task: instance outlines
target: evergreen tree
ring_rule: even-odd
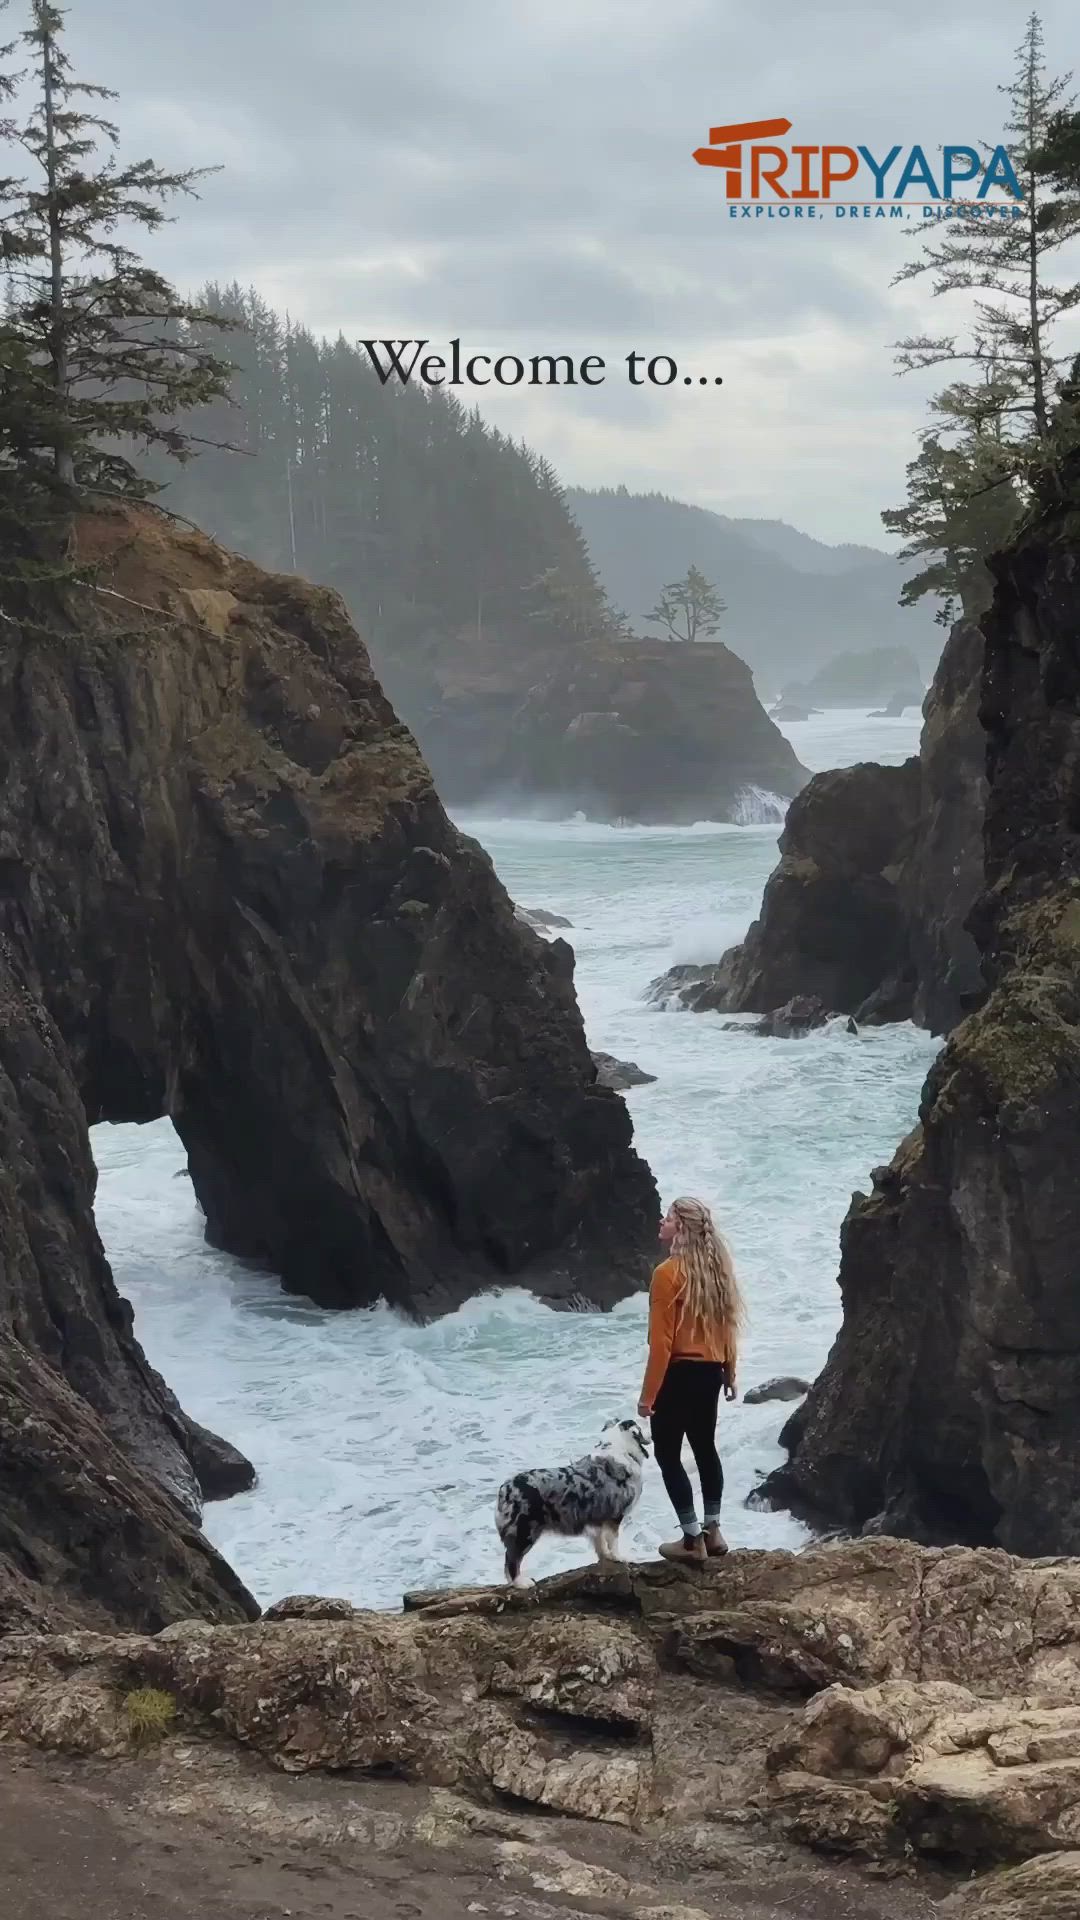
[[[1034,171],[1040,179],[1050,184],[1056,196],[1067,201],[1074,196],[1080,196],[1080,113],[1068,109],[1052,114],[1043,140],[1033,156]],[[1048,217],[1054,218],[1053,201]]]
[[[223,314],[238,327],[229,397],[215,396],[191,415],[190,430],[204,440],[223,441],[232,417],[241,459],[211,448],[169,476],[166,503],[258,561],[331,583],[342,593],[372,646],[389,687],[396,686],[395,669],[458,634],[508,645],[539,639],[568,643],[623,631],[598,584],[583,537],[552,467],[529,447],[493,429],[446,389],[381,384],[364,352],[344,339],[322,340],[278,316],[250,289],[207,287],[198,297],[199,310]],[[166,463],[158,458],[151,466],[155,479],[166,480]],[[199,323],[191,322],[181,337],[199,340]]]
[[[31,540],[49,528],[62,534],[68,513],[82,501],[111,496],[147,497],[156,487],[139,460],[151,448],[185,460],[193,446],[182,422],[186,410],[226,393],[230,368],[207,346],[202,330],[220,322],[187,303],[117,235],[131,225],[153,233],[165,218],[164,206],[174,195],[193,193],[202,171],[168,172],[149,160],[121,166],[113,153],[118,129],[95,109],[114,95],[74,78],[62,43],[64,16],[49,0],[31,0],[31,26],[19,37],[28,62],[26,73],[8,78],[8,99],[18,78],[32,93],[28,118],[0,120],[0,138],[23,149],[34,165],[31,179],[0,181],[0,254],[9,294],[2,336],[3,410],[0,419],[0,509],[13,532],[21,528]]]
[[[1080,286],[1051,284],[1046,275],[1049,257],[1080,232],[1080,196],[1076,182],[1046,170],[1043,157],[1052,128],[1071,115],[1068,77],[1047,77],[1041,21],[1033,12],[1018,52],[1015,79],[1001,89],[1011,105],[1005,134],[1024,194],[1016,217],[988,219],[985,206],[958,206],[949,220],[926,237],[921,258],[908,264],[898,276],[899,281],[930,273],[935,295],[957,291],[976,294],[974,338],[920,335],[898,343],[898,367],[903,371],[953,363],[992,364],[1011,382],[1005,400],[1010,438],[1018,444],[1018,458],[1048,436],[1054,389],[1065,360],[1056,352],[1055,331],[1058,322],[1080,302]]]
[[[908,500],[904,507],[881,514],[886,527],[904,537],[903,558],[921,558],[928,562],[904,583],[900,604],[911,605],[926,593],[933,593],[942,600],[936,619],[948,627],[960,612],[976,618],[991,603],[992,581],[986,563],[988,556],[1002,547],[1016,528],[1021,509],[1012,472],[1000,472],[1000,455],[981,448],[973,459],[967,449],[946,445],[932,432],[924,437],[919,455],[908,467]]]
[[[664,585],[657,606],[646,618],[648,622],[665,626],[671,639],[684,643],[691,643],[714,634],[718,631],[726,605],[716,589],[696,566],[691,565],[682,580]]]

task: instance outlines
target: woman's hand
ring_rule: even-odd
[[[724,1391],[724,1397],[727,1402],[734,1402],[738,1396],[737,1386],[735,1380],[730,1378],[725,1380]]]
[[[643,1401],[639,1401],[637,1411],[638,1417],[642,1419],[651,1419],[652,1408]]]

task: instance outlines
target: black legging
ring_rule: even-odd
[[[688,1439],[701,1482],[705,1525],[715,1524],[719,1518],[724,1486],[723,1472],[715,1442],[719,1400],[726,1374],[722,1364],[701,1360],[677,1359],[669,1363],[652,1411],[651,1431],[655,1455],[669,1497],[684,1531],[695,1531],[697,1525],[692,1485],[681,1461],[683,1439]]]

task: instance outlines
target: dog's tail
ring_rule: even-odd
[[[516,1582],[527,1546],[519,1539],[520,1501],[512,1484],[508,1480],[499,1490],[496,1503],[495,1522],[499,1538],[505,1549],[505,1577],[508,1583]]]

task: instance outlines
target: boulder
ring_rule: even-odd
[[[619,1091],[641,1085],[654,1083],[658,1077],[641,1069],[636,1063],[623,1061],[607,1053],[593,1052],[592,1057],[597,1070],[597,1077],[602,1084]]]
[[[515,917],[523,923],[535,929],[543,931],[568,928],[573,924],[570,920],[557,914],[539,909],[530,909],[517,904],[514,909]]]
[[[834,1016],[818,997],[811,995],[796,995],[784,1005],[764,1015],[755,1025],[754,1031],[761,1036],[786,1038],[801,1037],[825,1025]]]
[[[743,1398],[745,1404],[758,1404],[774,1401],[787,1402],[803,1398],[810,1389],[810,1382],[795,1376],[777,1376],[769,1379],[744,1393]]]

